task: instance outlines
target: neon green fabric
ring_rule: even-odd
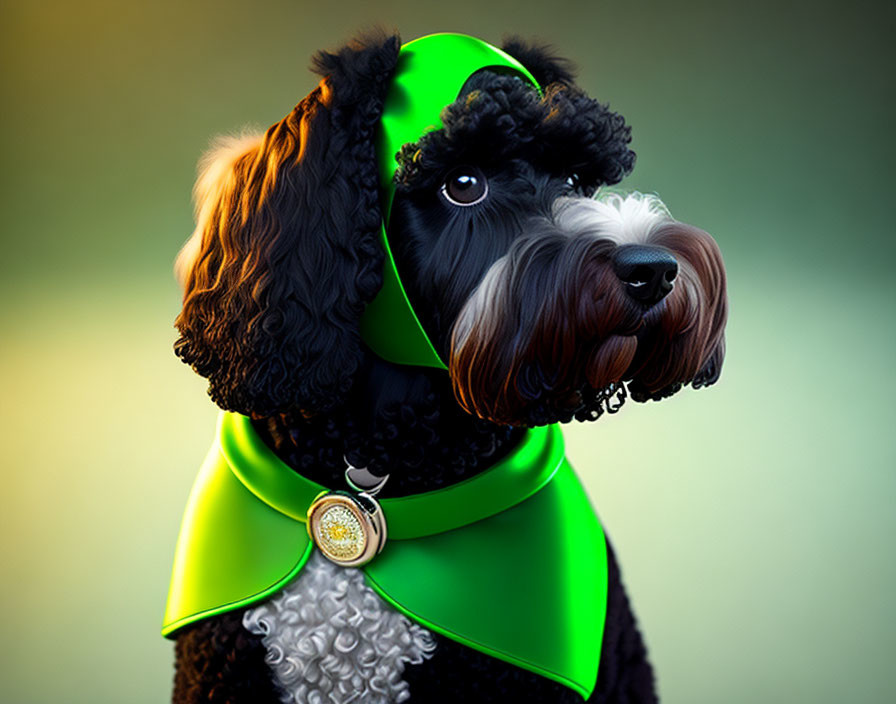
[[[478,476],[443,490],[379,501],[388,522],[389,538],[382,553],[362,568],[369,583],[384,599],[422,625],[473,648],[566,685],[587,698],[595,686],[605,616],[607,583],[606,548],[602,529],[579,482],[564,455],[562,433],[557,425],[528,430],[523,442],[501,461]],[[266,447],[243,415],[221,413],[216,438],[191,492],[177,545],[162,634],[168,636],[194,621],[255,603],[284,586],[299,573],[313,548],[304,524],[306,508],[323,488],[295,473]]]
[[[427,132],[442,128],[440,116],[443,109],[454,101],[470,75],[484,68],[518,75],[539,88],[533,76],[515,59],[501,50],[481,40],[462,34],[443,33],[422,37],[401,46],[396,70],[385,99],[383,112],[376,138],[384,221],[381,238],[385,253],[383,287],[367,307],[360,321],[361,338],[379,356],[396,364],[428,366],[447,369],[423,329],[404,290],[388,240],[387,225],[395,190],[393,177],[398,165],[396,155],[404,144],[417,141]]]

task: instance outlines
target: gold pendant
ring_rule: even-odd
[[[346,480],[350,487],[360,493],[355,494],[345,491],[326,491],[318,495],[308,509],[306,526],[310,537],[323,554],[334,563],[347,567],[356,567],[367,563],[383,549],[387,538],[386,520],[381,507],[375,497],[389,477],[378,478],[368,472],[365,468],[356,468],[347,463]]]

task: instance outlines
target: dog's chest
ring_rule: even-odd
[[[243,624],[248,631],[261,637],[267,652],[266,661],[282,691],[282,702],[342,704],[357,703],[382,704],[405,701],[410,697],[409,686],[402,678],[405,665],[420,663],[434,654],[436,643],[430,632],[387,605],[366,583],[361,570],[338,567],[315,550],[297,579],[270,599],[244,612]]]

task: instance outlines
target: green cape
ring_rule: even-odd
[[[379,501],[387,519],[389,537],[382,553],[362,568],[371,587],[390,604],[425,627],[472,648],[564,684],[587,698],[595,687],[605,616],[607,584],[606,549],[603,532],[583,489],[566,458],[560,429],[556,425],[528,430],[520,445],[487,471],[443,490]],[[283,587],[299,573],[313,548],[304,524],[307,508],[323,487],[295,473],[264,444],[244,415],[221,413],[214,442],[190,494],[178,541],[162,634],[169,637],[194,621],[253,604]]]

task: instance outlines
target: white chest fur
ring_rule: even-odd
[[[436,645],[432,634],[385,603],[366,583],[360,569],[338,567],[315,550],[297,579],[273,597],[243,613],[243,626],[252,633],[261,636],[267,651],[266,661],[283,693],[281,699],[284,704],[388,704],[406,701],[410,696],[409,687],[402,679],[405,663],[418,664],[433,655]]]

